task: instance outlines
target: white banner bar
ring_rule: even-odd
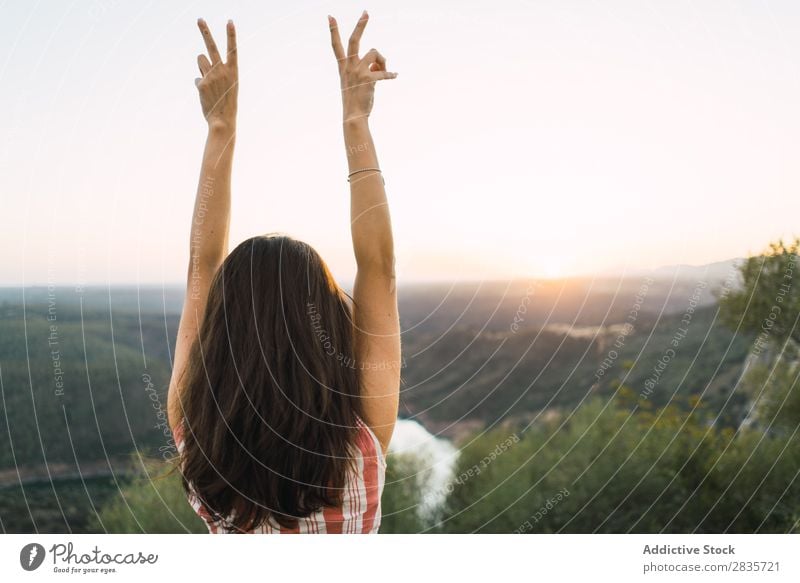
[[[798,565],[799,535],[394,535],[364,536],[231,536],[169,535],[0,535],[0,581],[93,580],[129,582],[181,580],[186,582],[229,581],[251,576],[273,581],[380,581],[426,582],[439,578],[449,581],[509,581],[508,577],[537,581],[606,581],[617,583],[632,581],[740,581],[765,582],[800,581]]]

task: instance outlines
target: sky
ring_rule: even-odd
[[[281,231],[315,245],[340,280],[352,279],[354,270],[349,233],[347,170],[341,131],[337,72],[330,48],[326,14],[334,14],[348,31],[364,7],[372,16],[361,49],[378,48],[399,78],[378,84],[371,124],[391,204],[399,281],[444,281],[563,276],[714,262],[761,251],[770,241],[800,233],[800,3],[788,1],[638,1],[372,2],[149,2],[120,0],[0,1],[0,285],[179,284],[186,274],[191,214],[205,132],[194,83],[197,56],[204,48],[195,20],[203,15],[222,44],[226,19],[234,19],[239,33],[240,97],[237,146],[233,176],[232,245],[254,234]]]

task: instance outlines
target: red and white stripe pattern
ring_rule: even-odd
[[[307,517],[299,519],[296,527],[289,530],[271,522],[250,532],[254,534],[366,534],[377,533],[381,522],[381,497],[385,482],[386,463],[380,444],[375,435],[364,422],[358,419],[359,431],[355,444],[354,470],[345,485],[341,507],[325,508]],[[205,521],[210,533],[221,534],[234,532],[226,527],[224,521],[213,521],[207,510],[195,496],[189,496],[189,501],[197,514]],[[177,448],[180,454],[183,444],[181,426],[174,433]]]

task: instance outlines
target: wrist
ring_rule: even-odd
[[[358,114],[360,115],[353,115],[351,116],[345,115],[343,121],[343,127],[346,129],[361,129],[365,128],[368,129],[369,125],[368,121],[369,119],[368,115]]]
[[[235,135],[236,131],[236,123],[227,121],[215,120],[209,120],[208,125],[208,133],[209,137],[216,137],[229,138]]]

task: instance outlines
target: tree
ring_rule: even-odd
[[[751,418],[763,426],[794,431],[800,423],[800,390],[796,390],[800,365],[800,277],[798,273],[798,253],[800,238],[788,246],[781,241],[773,243],[763,254],[746,259],[739,268],[742,284],[741,288],[720,294],[719,300],[722,320],[732,328],[754,334],[755,338],[746,367],[743,384],[757,402]]]
[[[741,288],[721,293],[719,300],[722,318],[732,328],[757,335],[755,351],[768,346],[773,349],[788,342],[795,352],[800,343],[800,327],[797,322],[800,311],[800,276],[798,272],[798,250],[800,246],[800,239],[787,246],[782,240],[771,244],[763,254],[747,258],[739,267],[742,284]]]

